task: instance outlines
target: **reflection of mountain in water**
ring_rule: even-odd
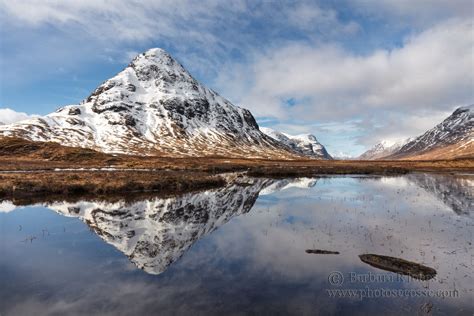
[[[66,216],[77,216],[87,223],[103,240],[112,245],[128,256],[135,265],[152,274],[159,274],[166,270],[168,266],[180,258],[197,240],[226,223],[235,216],[249,212],[262,189],[279,183],[280,181],[264,179],[238,178],[226,186],[220,189],[188,194],[179,197],[157,198],[133,203],[119,202],[115,203],[101,202],[56,203],[48,206],[52,209]],[[282,179],[287,186],[291,182]]]
[[[409,174],[407,178],[428,192],[434,195],[455,212],[460,215],[470,215],[474,207],[474,177],[466,175],[436,174],[427,174]]]
[[[269,185],[265,188],[261,190],[260,195],[268,195],[278,191],[280,191],[291,188],[310,188],[315,186],[318,180],[317,178],[300,178],[298,179],[283,179],[275,182]]]

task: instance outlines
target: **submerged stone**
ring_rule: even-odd
[[[407,275],[420,280],[428,280],[433,278],[437,273],[435,269],[413,262],[398,258],[373,254],[363,254],[359,256],[360,260],[374,267],[384,270],[404,275]]]

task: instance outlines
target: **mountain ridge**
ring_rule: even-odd
[[[470,105],[457,108],[453,113],[440,123],[435,126],[431,129],[407,143],[394,153],[388,156],[388,158],[407,158],[411,156],[425,155],[432,151],[441,149],[444,147],[452,145],[458,145],[457,149],[459,150],[463,147],[469,147],[468,151],[474,156],[474,105]],[[455,154],[456,148],[452,150]]]
[[[454,110],[452,114],[435,126],[419,136],[401,141],[393,145],[389,146],[381,142],[359,156],[359,159],[393,159],[414,160],[418,159],[422,160],[439,159],[474,158],[474,105],[461,106]]]

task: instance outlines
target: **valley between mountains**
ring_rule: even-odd
[[[320,174],[400,174],[415,171],[472,172],[474,168],[474,106],[459,107],[445,120],[422,135],[397,143],[381,142],[355,160],[336,160],[313,134],[292,135],[260,126],[250,111],[235,105],[199,82],[178,62],[164,50],[155,47],[134,58],[124,70],[101,84],[79,104],[65,106],[50,114],[0,126],[0,195],[19,198],[46,195],[122,194],[126,192],[183,192],[224,185],[228,173],[265,177],[306,176]]]

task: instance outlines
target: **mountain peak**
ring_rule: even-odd
[[[168,52],[163,49],[159,48],[152,48],[138,55],[132,60],[131,64],[143,64],[141,63],[150,64],[164,64],[166,65],[177,64],[177,62]]]
[[[471,105],[465,106],[464,106],[457,108],[453,113],[453,115],[457,115],[466,112],[474,112],[474,104]]]
[[[154,81],[156,85],[160,83],[165,84],[169,84],[177,82],[187,82],[193,86],[198,86],[197,82],[185,68],[166,51],[160,48],[152,48],[136,56],[123,72],[127,77],[127,72],[131,71],[135,73],[139,81]]]
[[[169,53],[165,50],[161,48],[155,47],[157,48],[151,48],[144,52],[143,54],[147,56],[166,56],[171,57]]]

